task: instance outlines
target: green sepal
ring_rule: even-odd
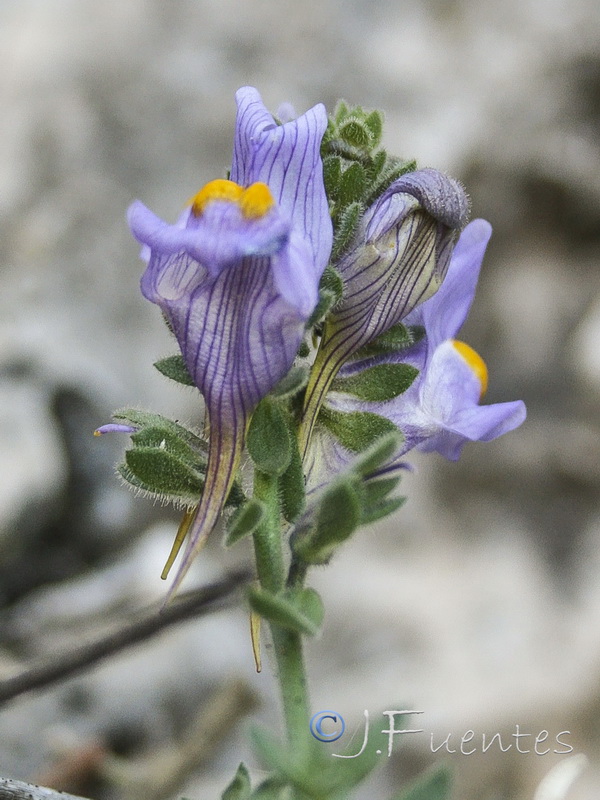
[[[258,405],[252,416],[248,431],[246,443],[250,455],[256,467],[269,475],[280,475],[285,472],[290,463],[292,455],[292,449],[289,430],[282,410],[269,397],[265,397]]]
[[[344,208],[339,217],[335,229],[334,239],[332,247],[332,260],[335,261],[340,257],[352,242],[357,231],[364,208],[363,204],[359,202],[355,202]]]
[[[166,432],[170,432],[187,442],[194,449],[201,453],[208,453],[208,443],[197,434],[182,425],[159,414],[133,408],[126,408],[115,411],[112,416],[115,421],[120,423],[129,424],[139,429],[137,433],[146,428],[163,428]]]
[[[363,506],[360,523],[362,525],[370,524],[386,517],[393,513],[403,506],[406,500],[405,496],[404,497],[392,498],[367,506]]]
[[[194,381],[189,372],[182,356],[178,354],[160,360],[154,363],[154,367],[162,374],[168,378],[181,384],[188,386],[195,386]]]
[[[393,458],[405,438],[397,427],[394,431],[391,431],[376,439],[369,448],[362,452],[353,465],[353,471],[362,477],[366,477],[372,473],[386,462]]]
[[[172,430],[161,425],[144,427],[130,436],[135,449],[150,448],[166,451],[186,464],[196,470],[204,470],[206,463],[204,454],[200,454],[192,448],[188,442]]]
[[[376,504],[386,498],[388,494],[396,488],[400,482],[400,477],[379,478],[379,477],[364,482],[362,486],[363,496],[363,505],[368,506]]]
[[[222,794],[221,800],[250,800],[251,794],[251,785],[249,773],[244,763],[240,763],[236,774],[231,782]]]
[[[324,406],[320,411],[319,420],[338,440],[346,449],[352,452],[359,453],[367,449],[380,437],[384,434],[397,431],[397,426],[388,419],[379,415],[369,412],[340,412]]]
[[[278,485],[282,512],[286,521],[291,523],[295,521],[305,509],[306,499],[305,479],[302,461],[295,432],[290,426],[291,459],[287,468],[278,480]]]
[[[228,521],[227,526],[227,535],[225,541],[225,545],[229,547],[244,537],[253,533],[264,520],[266,513],[266,507],[264,503],[256,498],[251,498],[248,502],[238,508]]]
[[[200,497],[204,482],[201,474],[168,450],[157,447],[136,447],[125,452],[125,465],[127,469],[119,468],[120,474],[137,488],[158,496],[166,498],[172,497],[192,502]],[[131,474],[135,480],[129,479]]]
[[[449,800],[452,788],[452,778],[451,773],[448,767],[444,765],[431,770],[414,780],[411,784],[400,792],[394,795],[390,800]]]
[[[362,400],[372,402],[383,402],[393,399],[406,391],[412,384],[419,373],[418,369],[408,364],[390,364],[386,363],[370,367],[347,377],[339,377],[332,383],[331,390],[343,392],[357,397]]]
[[[301,391],[306,385],[308,381],[309,370],[304,366],[294,366],[280,381],[271,391],[271,396],[278,399],[286,399],[295,395]]]
[[[269,621],[283,628],[312,636],[318,632],[322,623],[324,611],[322,602],[317,592],[312,589],[286,590],[280,594],[274,594],[262,588],[252,587],[249,591],[249,603],[253,611]]]
[[[293,535],[291,541],[292,549],[303,562],[314,564],[326,564],[339,544],[348,539],[360,524],[362,509],[357,481],[350,476],[346,475],[335,480],[320,494],[318,506],[308,525],[300,527]]]

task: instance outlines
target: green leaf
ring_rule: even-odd
[[[369,128],[363,121],[356,117],[351,117],[338,126],[339,136],[348,144],[359,149],[368,149],[371,145],[372,139]]]
[[[368,130],[370,135],[370,143],[371,147],[377,147],[381,140],[383,129],[383,114],[379,111],[376,110],[365,116],[364,123]]]
[[[347,450],[358,453],[365,450],[384,434],[397,431],[397,427],[387,418],[368,412],[352,412],[348,413],[335,411],[323,406],[319,415],[319,419]]]
[[[334,112],[333,117],[336,123],[338,124],[349,115],[349,108],[346,102],[340,99],[337,103]]]
[[[319,596],[314,590],[306,589],[296,592],[287,591],[281,594],[274,594],[264,589],[253,587],[249,591],[249,602],[252,609],[270,622],[277,624],[281,627],[308,635],[313,636],[318,632],[323,619],[323,607]]]
[[[366,401],[375,402],[384,402],[392,399],[405,392],[411,385],[420,372],[410,364],[379,364],[365,369],[347,377],[338,377],[332,384],[332,390],[347,393]]]
[[[360,523],[361,513],[361,504],[354,482],[346,476],[337,479],[321,493],[313,523],[296,531],[292,539],[292,549],[304,562],[318,564],[326,564],[337,546],[351,536]]]
[[[342,174],[340,179],[337,203],[344,207],[353,203],[361,201],[365,192],[367,180],[365,170],[359,163],[352,163]]]
[[[240,762],[236,775],[232,781],[222,794],[222,800],[249,800],[251,793],[251,785],[248,771],[244,764]]]
[[[174,355],[155,362],[154,366],[160,373],[173,380],[184,385],[191,386],[195,386],[194,381],[189,372],[181,355]]]
[[[195,470],[171,453],[164,449],[153,447],[137,447],[125,452],[125,464],[137,481],[136,488],[141,488],[154,494],[171,496],[183,498],[200,497],[203,486],[203,477]],[[127,480],[127,473],[121,473]]]
[[[418,778],[406,788],[393,796],[390,800],[449,800],[452,786],[452,782],[450,770],[445,765],[434,769],[423,775]]]
[[[362,525],[370,524],[392,514],[404,504],[406,499],[405,497],[398,497],[389,499],[372,505],[363,507],[360,523]]]
[[[322,322],[336,302],[336,297],[334,293],[327,290],[320,290],[318,302],[306,324],[306,329],[310,329],[318,323]]]
[[[256,468],[270,475],[282,475],[290,464],[292,454],[292,450],[289,431],[282,410],[272,401],[266,396],[259,404],[254,412],[249,427],[247,437],[247,448]]]
[[[342,170],[342,159],[337,155],[328,155],[323,158],[323,178],[327,196],[331,200],[337,200],[339,186]]]
[[[397,428],[396,430],[387,433],[375,440],[371,446],[362,453],[358,459],[354,462],[353,471],[362,477],[366,477],[395,456],[404,438],[401,432]]]
[[[318,289],[330,292],[335,296],[336,302],[341,299],[343,292],[343,281],[338,271],[329,264],[325,269],[321,277]]]
[[[366,481],[362,484],[363,504],[367,506],[378,503],[388,496],[387,495],[397,487],[400,482],[400,477],[393,477],[389,478],[377,478]]]
[[[359,202],[355,202],[346,207],[341,214],[335,226],[334,242],[332,248],[332,260],[336,261],[344,252],[348,246],[352,243],[359,225],[361,216],[363,212],[363,205]]]
[[[225,546],[231,546],[242,538],[253,533],[264,520],[266,513],[266,505],[256,498],[251,498],[248,502],[241,506],[232,516],[228,523],[227,527],[228,531],[225,542]]]
[[[271,391],[271,395],[279,399],[287,398],[296,394],[302,390],[306,385],[308,381],[308,376],[309,372],[307,368],[303,366],[294,366],[280,381]]]
[[[302,460],[294,430],[290,430],[291,452],[290,464],[278,480],[278,485],[283,516],[290,523],[294,522],[304,510],[306,503],[306,496],[305,479]]]

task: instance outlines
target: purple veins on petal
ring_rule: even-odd
[[[339,392],[331,392],[326,403],[338,412],[369,411],[386,417],[400,428],[404,435],[404,445],[397,458],[414,448],[426,452],[437,452],[451,460],[458,460],[467,441],[490,441],[518,427],[526,419],[526,406],[521,400],[485,405],[479,404],[487,386],[487,369],[481,357],[467,345],[455,338],[467,315],[473,300],[483,257],[491,234],[491,226],[484,220],[477,219],[470,223],[463,231],[454,249],[445,280],[437,293],[407,316],[405,323],[425,325],[426,339],[395,356],[386,355],[383,360],[410,363],[421,371],[406,392],[385,403],[368,403]],[[342,468],[350,456],[337,444],[328,448],[329,466],[337,458],[338,469]],[[382,362],[375,357],[364,363],[364,368]],[[356,374],[359,364],[352,367],[352,374]],[[311,463],[315,462],[316,454],[311,454]]]
[[[231,180],[213,180],[192,198],[190,208],[174,226],[163,222],[138,201],[131,205],[128,216],[132,233],[144,247],[148,259],[141,283],[143,296],[160,306],[179,344],[188,371],[204,397],[211,426],[206,481],[190,530],[188,544],[174,585],[178,586],[196,553],[217,520],[232,484],[243,446],[246,426],[256,405],[290,369],[303,336],[305,324],[318,300],[318,282],[330,256],[332,229],[324,186],[319,146],[328,121],[323,106],[316,106],[298,118],[278,126],[254,88],[245,87],[236,93],[237,113]]]
[[[327,321],[306,393],[301,434],[301,450],[306,453],[316,416],[331,383],[342,366],[353,354],[397,323],[437,291],[446,274],[456,232],[465,223],[469,203],[460,184],[435,170],[425,169],[403,176],[392,184],[365,213],[352,246],[336,266],[344,286],[343,298]]]

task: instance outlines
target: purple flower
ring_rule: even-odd
[[[290,369],[303,335],[305,324],[317,302],[319,281],[331,251],[332,231],[323,181],[320,143],[327,124],[325,108],[319,104],[297,119],[278,126],[254,88],[246,87],[236,92],[237,118],[230,180],[214,180],[201,189],[175,226],[163,222],[138,201],[129,208],[128,220],[134,236],[142,243],[149,262],[140,284],[145,297],[161,307],[176,337],[188,370],[205,399],[210,441],[205,488],[190,529],[187,547],[172,592],[179,584],[220,514],[241,456],[247,424],[256,405]]]
[[[336,374],[349,357],[404,318],[414,307],[431,297],[441,285],[447,270],[456,233],[467,221],[468,200],[460,184],[434,169],[423,169],[403,176],[390,185],[365,213],[352,246],[336,267],[342,278],[344,289],[342,300],[326,323],[316,361],[306,393],[302,439],[304,450],[307,446],[318,411]]]
[[[437,293],[405,318],[407,324],[425,326],[426,339],[395,360],[411,363],[420,369],[420,374],[407,391],[391,401],[381,404],[364,404],[339,394],[331,395],[329,401],[334,409],[342,411],[369,410],[387,417],[401,429],[405,436],[404,453],[413,448],[428,452],[436,451],[451,460],[458,460],[466,441],[489,441],[519,426],[527,416],[522,400],[481,406],[480,401],[487,388],[487,369],[481,357],[467,345],[455,338],[467,316],[473,300],[483,257],[491,234],[491,226],[484,220],[476,219],[466,227],[456,244],[444,283]],[[339,457],[339,446],[334,449]]]

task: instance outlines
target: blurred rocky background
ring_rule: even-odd
[[[444,755],[456,772],[455,800],[527,800],[545,774],[569,755],[533,753],[534,736],[547,729],[551,750],[558,734],[590,763],[568,792],[543,797],[596,800],[600,786],[600,214],[600,13],[594,0],[402,0],[126,0],[1,0],[0,250],[0,678],[15,674],[33,660],[65,651],[164,595],[159,575],[178,520],[171,512],[126,492],[112,474],[125,442],[90,436],[114,408],[137,404],[194,423],[199,409],[192,393],[171,385],[152,368],[152,361],[175,351],[158,312],[138,292],[142,264],[123,217],[128,203],[137,196],[165,219],[174,219],[188,197],[229,166],[236,87],[255,84],[271,109],[289,99],[300,112],[320,100],[332,108],[337,98],[387,111],[386,144],[391,151],[455,174],[469,187],[474,215],[488,218],[495,228],[474,310],[462,336],[483,354],[491,371],[489,402],[524,398],[530,414],[523,428],[494,443],[471,445],[457,465],[422,457],[404,485],[409,502],[390,522],[364,530],[314,582],[326,599],[325,634],[309,648],[314,709],[336,709],[360,742],[364,708],[378,726],[383,708],[406,707],[424,711],[415,724],[426,732],[407,738],[358,796],[376,800]],[[57,687],[15,699],[0,710],[0,774],[104,798],[218,798],[242,757],[259,778],[262,769],[245,742],[249,689],[256,699],[252,718],[278,724],[270,670],[255,675],[243,604],[180,627]],[[215,535],[188,585],[208,583],[250,557],[243,544],[226,553]],[[516,726],[533,736],[502,754],[497,746],[482,754],[481,735],[499,732],[508,744]],[[429,733],[437,747],[450,732],[452,753],[431,753]],[[473,755],[460,754],[460,737],[473,729]]]

